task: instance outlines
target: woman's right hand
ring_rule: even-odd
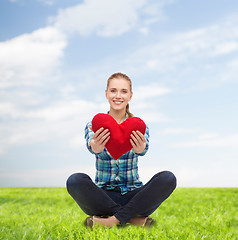
[[[101,153],[104,149],[106,144],[110,138],[110,133],[108,129],[103,130],[105,129],[102,127],[96,131],[90,143],[91,148],[94,153]]]

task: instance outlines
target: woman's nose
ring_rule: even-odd
[[[121,97],[121,95],[119,91],[116,93],[116,97],[119,98]]]

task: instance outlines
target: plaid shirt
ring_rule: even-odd
[[[96,174],[95,181],[96,185],[104,189],[109,190],[117,188],[120,188],[122,195],[130,191],[143,185],[139,179],[138,168],[138,156],[143,156],[147,152],[149,145],[149,129],[146,125],[146,131],[144,135],[146,139],[146,148],[142,153],[138,154],[134,152],[133,148],[129,151],[116,160],[112,158],[112,157],[105,147],[101,153],[97,154],[93,152],[89,144],[93,137],[94,133],[90,128],[93,124],[90,122],[88,122],[85,128],[85,135],[86,143],[88,150],[96,156]],[[128,116],[123,120],[125,121]]]

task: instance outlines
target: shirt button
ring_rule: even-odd
[[[119,176],[116,176],[115,180],[117,181],[121,181],[120,180]]]

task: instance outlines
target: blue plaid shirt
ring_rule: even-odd
[[[96,185],[104,189],[109,190],[117,188],[120,188],[122,195],[130,191],[143,185],[139,179],[138,168],[138,156],[143,156],[147,151],[149,147],[149,129],[146,125],[146,131],[144,135],[146,139],[146,145],[145,149],[142,153],[138,154],[134,152],[133,148],[129,151],[116,160],[112,158],[112,157],[105,147],[101,153],[94,153],[91,148],[89,144],[93,137],[94,133],[90,128],[93,124],[90,122],[88,122],[85,128],[85,135],[86,143],[88,150],[96,156],[96,174],[95,181]],[[128,116],[123,120],[125,121]]]

